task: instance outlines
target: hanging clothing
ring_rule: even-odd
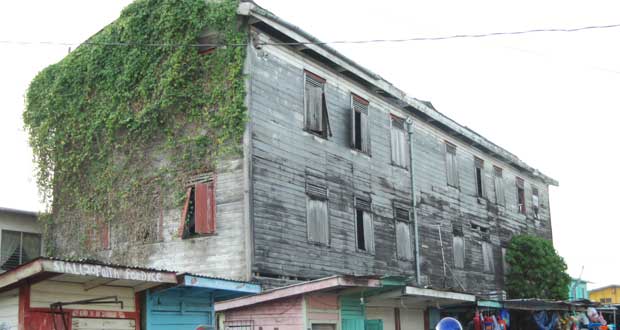
[[[474,330],[482,330],[482,325],[480,315],[478,311],[476,311],[474,315],[473,323],[474,327]]]
[[[538,327],[539,330],[550,330],[555,329],[557,322],[558,324],[559,317],[559,313],[554,313],[550,319],[546,311],[542,311],[535,313],[533,316],[535,322]]]

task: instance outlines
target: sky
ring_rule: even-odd
[[[391,82],[411,96],[431,101],[438,110],[493,141],[560,182],[559,187],[551,188],[551,208],[555,247],[567,262],[570,274],[591,281],[590,288],[619,283],[620,265],[615,263],[615,236],[620,230],[615,206],[620,177],[614,143],[619,141],[620,79],[620,28],[569,33],[545,33],[484,38],[400,43],[338,44],[333,47]],[[514,31],[545,28],[567,28],[596,25],[620,24],[620,4],[616,1],[557,1],[553,0],[489,1],[478,0],[460,1],[384,0],[380,1],[332,0],[295,1],[287,0],[256,0],[260,5],[325,41],[387,39]],[[24,93],[30,81],[39,71],[63,58],[69,51],[68,46],[0,44],[0,139],[4,156],[0,162],[0,206],[37,211],[43,209],[37,190],[31,153],[21,118],[24,107]],[[21,0],[0,2],[0,40],[35,42],[41,41],[79,43],[113,21],[131,0]]]

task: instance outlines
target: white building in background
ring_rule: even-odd
[[[36,258],[42,254],[42,242],[41,229],[37,221],[37,213],[35,212],[5,208],[0,208],[0,272],[4,272]]]

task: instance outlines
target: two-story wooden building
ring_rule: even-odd
[[[247,116],[242,152],[238,157],[219,160],[216,170],[187,178],[185,207],[160,209],[151,220],[158,233],[149,242],[127,246],[113,226],[103,231],[105,245],[97,253],[99,258],[133,264],[179,270],[245,280],[259,280],[268,286],[277,286],[294,281],[315,279],[336,274],[371,274],[408,276],[419,283],[440,287],[453,287],[478,292],[503,289],[503,257],[507,243],[514,234],[525,233],[552,239],[548,186],[558,183],[504,149],[438,111],[430,103],[410,97],[376,74],[361,66],[297,27],[250,2],[241,2],[237,12],[239,26],[247,35],[244,64]],[[62,240],[55,240],[57,254],[80,254]],[[55,229],[57,234],[69,228],[58,222]]]

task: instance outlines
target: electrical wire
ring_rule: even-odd
[[[455,39],[471,39],[492,37],[521,35],[539,33],[568,33],[592,30],[596,30],[616,28],[620,28],[620,24],[610,24],[608,25],[595,25],[572,28],[556,28],[534,29],[506,32],[497,32],[474,34],[461,34],[441,36],[422,37],[418,37],[395,39],[346,40],[295,42],[258,42],[257,45],[280,45],[284,46],[342,44],[394,43],[421,41],[437,41]],[[191,44],[169,43],[151,43],[129,42],[99,42],[87,41],[79,43],[48,41],[30,41],[0,40],[0,44],[29,45],[71,46],[80,45],[107,46],[124,46],[147,47],[171,47],[175,48],[180,47],[188,47],[192,48],[205,47],[244,47],[249,45],[245,43],[219,44],[199,43]]]

